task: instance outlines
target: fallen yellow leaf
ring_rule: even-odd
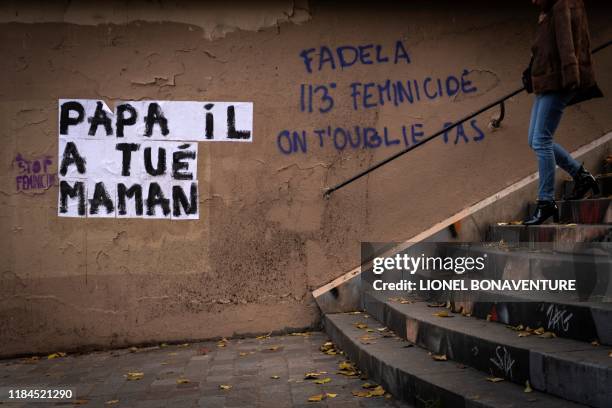
[[[125,376],[128,381],[131,381],[140,380],[144,377],[144,373],[142,372],[128,372]]]
[[[110,400],[105,402],[106,405],[113,405],[119,403],[119,400],[117,399],[113,400]]]
[[[315,382],[315,384],[325,384],[331,382],[331,378],[327,377],[319,379],[313,382]]]
[[[317,372],[309,372],[305,374],[304,379],[315,379],[321,376],[321,373]]]
[[[272,332],[269,333],[264,335],[257,336],[256,338],[257,340],[261,340],[266,339],[270,337]]]
[[[46,357],[49,359],[53,359],[67,356],[65,352],[57,352],[55,353],[50,354]]]
[[[364,336],[360,336],[359,339],[362,342],[368,342],[375,339],[376,338],[368,335],[362,335]]]
[[[176,380],[177,384],[185,384],[190,383],[190,380],[185,378],[180,378]]]
[[[221,390],[229,390],[233,387],[230,385],[225,385],[223,384],[219,385],[219,387]]]
[[[367,324],[363,323],[354,323],[354,326],[359,329],[364,329],[368,328]]]
[[[379,385],[379,386],[370,391],[370,396],[375,396],[373,397],[379,396],[383,396],[385,393],[385,391],[383,387]]]
[[[522,331],[518,333],[518,337],[526,337],[531,335],[531,332],[526,331]]]
[[[361,387],[366,389],[370,389],[378,387],[377,386],[377,384],[374,384],[367,382],[363,384],[362,385]]]
[[[239,355],[243,357],[244,356],[250,355],[249,354],[248,352],[240,352]]]
[[[327,398],[334,398],[339,394],[335,393],[327,393],[325,394]]]
[[[23,359],[22,361],[27,364],[33,364],[39,361],[40,357],[38,356],[31,356],[33,357]]]
[[[339,369],[344,370],[354,370],[354,366],[352,362],[348,361],[343,361],[339,363]]]
[[[352,391],[352,395],[356,396],[357,397],[368,398],[372,395],[370,395],[370,391]]]
[[[325,394],[318,394],[316,395],[311,396],[308,398],[308,402],[319,402],[325,399]]]
[[[540,328],[534,330],[533,332],[538,335],[540,335],[544,333],[545,331],[546,330],[542,327],[538,327]]]
[[[290,333],[291,336],[300,336],[307,337],[311,335],[311,333],[309,332],[293,332],[295,333]]]
[[[524,391],[525,393],[529,393],[533,392],[533,389],[531,388],[529,380],[527,380],[525,386],[526,384]]]
[[[490,382],[496,383],[499,382],[504,381],[504,379],[499,377],[487,377],[486,380]]]
[[[440,311],[433,314],[433,316],[446,318],[447,317],[453,317],[453,316],[449,314],[447,310],[442,310],[444,311]]]
[[[182,348],[189,347],[190,344],[188,343],[184,343],[179,345],[176,347]]]
[[[402,304],[409,304],[414,303],[414,301],[406,298],[400,297],[394,297],[388,299],[389,301],[396,302]]]
[[[281,377],[277,375],[274,375],[269,378],[274,379],[278,379]]]
[[[540,338],[554,338],[556,337],[555,333],[547,331],[545,331],[545,332],[537,336]]]
[[[432,354],[432,359],[436,361],[446,361],[448,360],[446,355],[444,354]]]

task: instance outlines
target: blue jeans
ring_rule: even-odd
[[[581,166],[567,151],[553,141],[553,136],[561,119],[563,111],[573,94],[569,92],[551,92],[543,94],[536,95],[531,114],[528,139],[530,147],[535,151],[538,160],[539,180],[538,200],[553,200],[555,183],[555,164],[559,166],[573,177],[579,170]]]

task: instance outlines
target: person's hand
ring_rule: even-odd
[[[529,93],[533,93],[533,87],[531,75],[532,60],[531,59],[529,66],[523,71],[522,76],[522,82],[524,86],[526,91]]]

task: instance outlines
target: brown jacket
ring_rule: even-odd
[[[553,91],[568,90],[584,91],[596,85],[593,71],[590,41],[586,12],[582,0],[550,0],[548,6],[544,10],[545,15],[539,22],[534,43],[532,48],[533,60],[531,75],[534,93],[539,94]]]

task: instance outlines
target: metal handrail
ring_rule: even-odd
[[[459,120],[427,137],[417,144],[410,146],[384,159],[370,167],[339,183],[334,186],[327,189],[324,193],[324,198],[328,199],[332,193],[340,189],[392,161],[441,135],[463,123],[500,104],[500,114],[498,118],[492,120],[491,125],[496,128],[499,127],[505,115],[505,109],[504,102],[508,99],[524,91],[524,86],[504,96],[476,111],[475,111]],[[592,50],[592,55],[612,44],[612,39]]]

